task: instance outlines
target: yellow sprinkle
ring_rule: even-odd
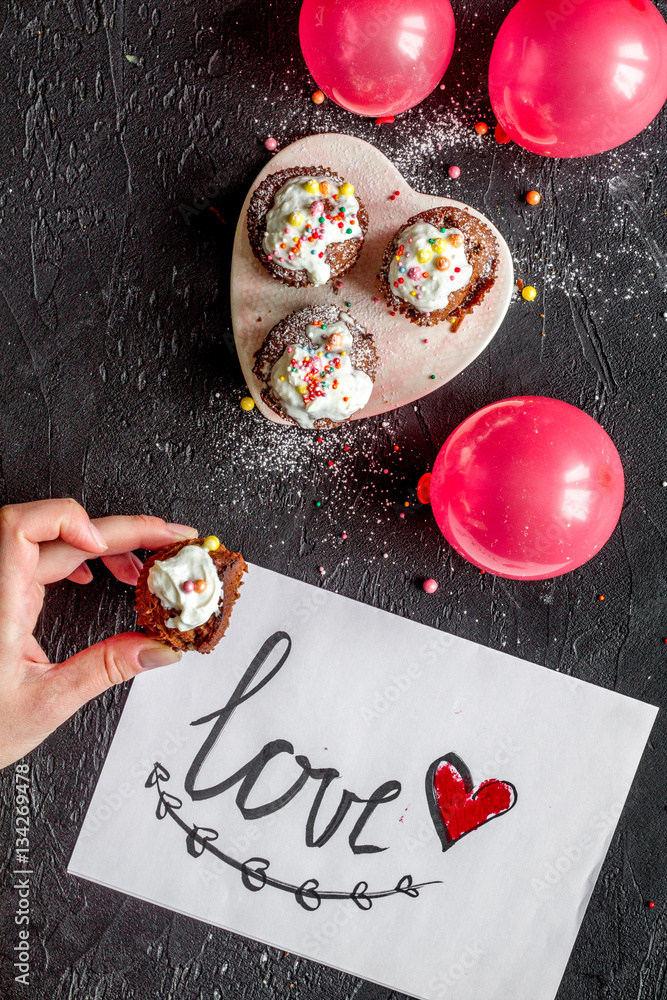
[[[318,357],[323,357],[323,353],[324,352],[320,351],[316,353]]]
[[[278,378],[280,378],[280,381],[285,381],[285,376],[282,375]]]
[[[341,356],[345,356],[347,352],[343,350],[342,352],[341,350]]]
[[[424,263],[428,262],[431,258],[431,252],[428,248],[424,248],[419,250],[417,254],[417,258],[420,263]]]
[[[440,254],[445,252],[446,246],[445,239],[439,238],[434,241],[432,245],[434,253]]]
[[[203,547],[209,551],[213,551],[217,550],[220,546],[220,542],[218,538],[214,535],[210,535],[205,538],[203,543]]]
[[[532,286],[525,286],[522,291],[522,295],[524,299],[529,301],[534,300],[537,296],[537,289]]]
[[[416,297],[417,292],[413,290],[413,291],[410,292],[411,296]]]
[[[292,225],[297,226],[301,224],[303,220],[302,215],[298,212],[293,212],[289,217],[289,223]]]
[[[339,190],[339,195],[353,195],[355,190],[353,185],[348,182],[344,182],[341,186]]]
[[[255,403],[252,397],[247,396],[240,399],[240,404],[241,408],[245,411],[250,411],[255,408]]]
[[[314,194],[318,193],[318,186],[315,180],[312,179],[307,181],[304,185],[304,189],[305,189],[307,193]]]
[[[300,394],[304,395],[308,392],[307,387],[303,386],[302,387],[298,387],[298,390],[297,390]]]

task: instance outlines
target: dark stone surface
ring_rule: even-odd
[[[666,705],[665,545],[667,498],[665,351],[665,113],[637,139],[616,151],[582,161],[549,161],[474,135],[473,122],[490,116],[484,79],[492,42],[510,0],[455,0],[459,42],[445,88],[391,126],[375,126],[328,103],[316,108],[297,44],[297,0],[187,0],[163,4],[102,0],[8,1],[0,13],[0,334],[2,355],[0,499],[4,502],[70,494],[94,513],[148,511],[219,532],[230,546],[265,566],[659,705]],[[271,134],[283,145],[313,131],[349,131],[378,145],[420,190],[459,197],[492,217],[509,242],[519,274],[539,287],[536,303],[514,302],[498,336],[478,360],[446,387],[412,407],[333,433],[319,446],[314,435],[278,428],[238,408],[243,386],[230,335],[227,282],[235,218],[248,185],[268,157],[262,141]],[[15,994],[39,1000],[275,997],[350,1000],[388,999],[388,991],[68,876],[65,869],[127,692],[116,689],[89,705],[32,755],[34,885],[32,985]],[[428,510],[400,508],[447,435],[465,416],[492,400],[520,393],[550,394],[580,406],[600,421],[618,444],[627,474],[627,498],[620,526],[603,552],[583,569],[558,580],[520,585],[483,575],[448,550]],[[659,717],[566,973],[557,1000],[654,1000],[666,996],[665,717]],[[87,589],[65,584],[50,588],[39,636],[53,659],[133,624],[132,595],[98,569]],[[10,878],[11,772],[2,774],[3,920],[9,929],[14,902]],[[212,177],[221,185],[215,213],[203,211],[186,225],[178,205],[192,205]],[[11,996],[12,928],[1,936],[0,996]],[[423,594],[418,582],[427,575],[442,581],[436,600]],[[534,186],[544,195],[540,209],[526,207],[521,195]],[[460,182],[449,182],[445,168],[454,161],[463,168]]]

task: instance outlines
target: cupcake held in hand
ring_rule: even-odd
[[[343,276],[357,261],[368,226],[368,216],[357,196],[353,185],[324,167],[298,168],[294,167],[271,174],[256,189],[249,204],[247,218],[249,239],[253,252],[274,278],[294,287],[321,285]]]
[[[206,538],[178,542],[155,553],[146,562],[137,582],[136,595],[136,609],[138,613],[138,625],[151,637],[178,650],[196,650],[202,653],[209,653],[225,633],[247,566],[241,555],[227,550],[214,535]]]
[[[373,337],[347,313],[334,306],[307,307],[291,314],[273,328],[256,354],[254,373],[263,384],[262,398],[273,411],[306,429],[322,429],[334,427],[348,420],[368,403],[377,371],[377,355]]]
[[[391,308],[404,314],[416,325],[431,326],[448,319],[452,330],[478,305],[495,282],[499,260],[499,248],[493,232],[484,222],[463,209],[441,207],[426,211],[410,219],[398,232],[385,252],[380,278],[383,293]]]

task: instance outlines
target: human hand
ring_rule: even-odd
[[[107,517],[91,520],[84,509],[72,499],[55,499],[0,507],[0,621],[2,625],[2,642],[0,648],[0,768],[15,762],[35,747],[91,698],[147,669],[178,661],[182,654],[138,633],[125,633],[95,644],[59,664],[51,664],[32,634],[44,601],[45,585],[66,578],[85,585],[93,578],[86,559],[100,558],[119,581],[135,586],[142,564],[131,550],[137,548],[158,549],[179,539],[197,537],[196,529],[144,515]]]

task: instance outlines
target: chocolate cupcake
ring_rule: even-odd
[[[263,384],[262,398],[272,411],[305,429],[323,429],[338,426],[364,407],[370,398],[377,370],[377,355],[373,337],[346,312],[333,305],[304,308],[289,315],[272,329],[255,355],[254,373]]]
[[[241,555],[227,550],[214,535],[207,538],[178,542],[164,548],[151,556],[145,563],[136,586],[136,608],[138,615],[138,625],[151,637],[177,650],[195,650],[202,653],[210,652],[225,633],[247,566]]]
[[[482,221],[465,210],[451,207],[437,207],[414,216],[398,231],[385,253],[379,277],[383,293],[391,309],[404,313],[414,323],[421,326],[431,326],[448,319],[455,331],[464,318],[480,303],[495,281],[499,262],[499,247],[491,229]]]
[[[357,261],[368,227],[368,217],[364,207],[355,195],[354,186],[327,168],[321,167],[292,167],[269,175],[256,189],[249,204],[247,214],[248,235],[253,252],[274,278],[294,287],[321,285],[343,276]]]

